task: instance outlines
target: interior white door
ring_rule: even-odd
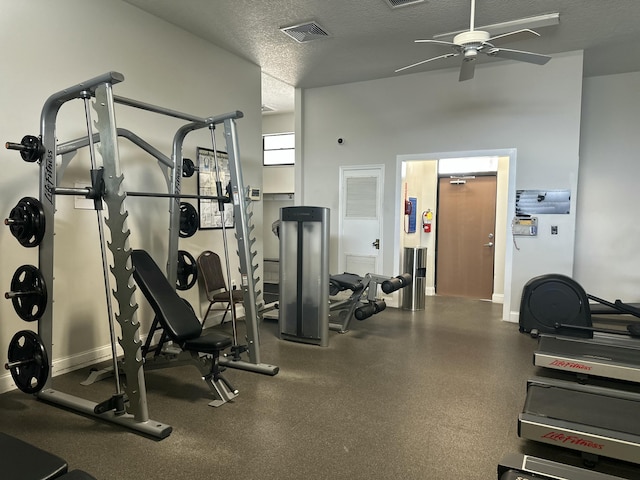
[[[381,240],[382,224],[382,207],[384,171],[384,165],[374,166],[340,167],[340,177],[341,185],[339,202],[340,206],[339,229],[339,270],[364,276],[368,273],[381,274],[382,246]]]

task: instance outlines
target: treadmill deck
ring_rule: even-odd
[[[572,372],[578,374],[595,376],[640,383],[640,342],[636,345],[628,341],[620,344],[615,344],[608,341],[599,341],[595,339],[586,339],[541,335],[539,341],[538,349],[534,353],[534,364],[537,366]]]
[[[640,463],[640,394],[566,381],[544,378],[533,378],[527,382],[527,397],[523,411],[519,416],[518,429],[520,437],[607,457],[615,458],[635,463]]]

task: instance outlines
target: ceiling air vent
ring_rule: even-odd
[[[385,4],[386,2],[389,7],[394,8],[398,8],[424,2],[426,0],[385,0]]]
[[[325,30],[315,22],[311,22],[303,24],[280,28],[281,31],[295,40],[300,43],[305,43],[317,39],[327,37],[329,36]]]

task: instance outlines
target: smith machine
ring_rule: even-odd
[[[121,73],[109,72],[49,96],[42,109],[40,138],[26,136],[21,143],[7,143],[7,148],[19,150],[24,161],[40,162],[40,201],[27,197],[19,203],[5,222],[23,246],[39,246],[39,268],[31,267],[13,276],[12,291],[4,295],[12,300],[17,312],[24,320],[38,321],[38,335],[28,331],[18,332],[11,343],[7,365],[18,387],[47,402],[118,424],[153,437],[164,438],[171,433],[172,426],[149,419],[138,321],[127,219],[126,198],[137,196],[168,197],[170,221],[166,275],[171,285],[176,285],[178,273],[178,244],[181,228],[181,198],[205,198],[197,195],[182,195],[179,188],[183,169],[182,146],[187,133],[209,127],[215,152],[215,125],[223,125],[229,163],[231,194],[227,200],[233,203],[246,321],[246,345],[239,346],[234,337],[233,356],[219,359],[221,365],[269,375],[277,374],[278,366],[261,363],[260,357],[258,295],[255,273],[258,266],[251,264],[256,255],[252,248],[255,241],[248,236],[253,228],[247,203],[240,164],[236,121],[244,115],[238,111],[218,116],[202,118],[114,95],[112,86],[125,80]],[[113,368],[125,377],[122,388],[116,374],[116,393],[111,399],[96,403],[54,389],[47,352],[51,352],[53,341],[53,296],[54,224],[55,198],[59,195],[81,195],[94,200],[97,211],[112,345]],[[133,133],[116,127],[115,103],[187,121],[174,135],[171,158],[167,157]],[[157,159],[167,180],[168,193],[127,192],[123,190],[118,147],[118,136],[124,137]],[[86,137],[63,143],[56,142],[56,117],[62,105],[76,98],[84,101],[88,133]],[[66,167],[79,149],[88,146],[90,151],[92,187],[72,188],[59,186]],[[111,243],[104,241],[101,209],[103,201],[109,211],[105,223],[110,232]],[[93,132],[90,109],[91,105],[97,116],[96,126],[97,134]],[[94,146],[102,158],[102,168],[96,168]],[[106,259],[105,244],[112,254],[113,265],[109,267]],[[117,341],[123,352],[122,362],[117,361]],[[116,338],[114,319],[120,324],[121,336]],[[113,315],[112,298],[118,303],[118,314]],[[221,191],[207,199],[221,200]],[[115,282],[113,289],[109,284],[109,270]],[[62,159],[60,167],[55,163],[58,156]]]

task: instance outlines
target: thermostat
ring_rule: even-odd
[[[538,228],[538,217],[514,217],[512,224],[512,234],[515,236],[536,236]]]
[[[253,187],[249,186],[247,187],[248,193],[248,198],[253,201],[259,201],[261,198],[261,189],[258,187]]]

